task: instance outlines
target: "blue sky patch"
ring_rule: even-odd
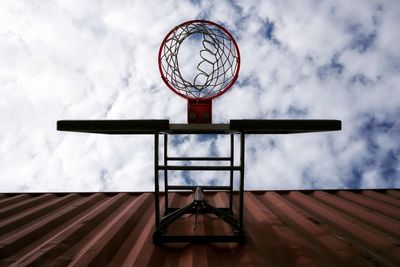
[[[364,32],[363,29],[362,25],[358,24],[356,24],[349,27],[349,32],[352,36],[351,47],[351,49],[357,50],[358,52],[363,53],[367,51],[374,43],[377,37],[377,33],[375,31],[371,32]]]
[[[360,84],[365,86],[370,85],[371,85],[372,81],[373,80],[371,80],[363,74],[361,73],[354,75],[350,78],[350,83],[353,84]]]
[[[336,56],[332,58],[330,63],[322,66],[318,67],[317,71],[317,75],[321,80],[325,80],[329,78],[339,78],[343,72],[344,68],[344,65],[339,62],[337,58],[337,56]]]
[[[398,174],[400,167],[399,154],[400,156],[400,150],[398,147],[395,151],[395,149],[388,151],[388,152],[384,158],[380,167],[380,170],[381,178],[385,180],[387,184],[391,185],[391,187],[395,187],[395,182],[398,178],[399,180]]]
[[[273,39],[274,27],[275,27],[274,23],[271,22],[267,20],[263,24],[262,31],[263,37],[269,40],[271,40]]]

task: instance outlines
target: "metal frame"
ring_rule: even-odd
[[[213,242],[245,242],[245,237],[243,231],[244,174],[245,164],[245,134],[293,134],[311,132],[336,131],[341,130],[341,120],[230,120],[230,124],[170,124],[168,120],[62,120],[57,122],[57,130],[61,131],[119,135],[124,134],[154,134],[154,161],[155,189],[155,231],[153,237],[154,243],[173,242],[192,242],[196,243]],[[168,157],[168,134],[230,134],[231,145],[229,157]],[[168,226],[186,213],[198,214],[213,213],[232,226],[232,235],[206,235],[200,236],[168,235],[164,232]],[[212,170],[217,171],[230,171],[230,186],[203,186],[199,187],[168,184],[168,171],[175,170],[202,171]],[[169,208],[168,190],[190,190],[195,191],[194,201],[190,205],[180,208]],[[210,205],[204,200],[203,190],[223,191],[229,191],[229,207],[217,208]],[[229,162],[229,166],[190,166],[168,165],[175,161],[224,161]],[[233,214],[233,184],[235,171],[240,172],[238,214]],[[165,208],[164,217],[160,213],[159,171],[164,171]],[[239,165],[235,166],[234,154],[235,144],[235,134],[240,134],[240,156]],[[164,154],[163,165],[159,164],[159,136],[164,134]]]
[[[163,166],[159,162],[159,140],[160,132],[154,133],[154,155],[155,199],[155,222],[156,228],[153,237],[153,242],[156,244],[167,242],[184,242],[197,243],[220,242],[232,242],[245,243],[245,236],[243,232],[243,210],[245,155],[245,132],[239,132],[240,138],[240,164],[235,167],[234,160],[235,133],[230,133],[230,157],[170,157],[168,154],[168,133],[163,133],[164,139],[164,151]],[[174,222],[186,214],[195,214],[196,218],[198,214],[211,214],[216,215],[222,220],[230,225],[232,229],[232,234],[226,235],[170,235],[166,233],[167,227]],[[202,186],[170,185],[168,182],[168,171],[173,171],[176,170],[201,171],[230,171],[229,186]],[[190,190],[195,192],[193,202],[184,207],[178,208],[169,207],[168,194],[170,190]],[[229,207],[215,207],[207,202],[204,198],[203,190],[218,191],[229,191]],[[168,165],[172,161],[217,161],[229,162],[229,166],[186,166]],[[238,215],[233,214],[233,196],[234,192],[233,188],[234,176],[235,171],[240,172],[239,197]],[[161,216],[160,204],[159,175],[160,170],[164,172],[164,194],[165,202],[164,215]]]

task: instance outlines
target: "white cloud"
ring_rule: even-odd
[[[330,118],[343,120],[343,132],[280,136],[248,136],[247,147],[246,188],[252,189],[328,188],[353,186],[372,187],[400,186],[394,178],[399,175],[398,117],[400,113],[399,60],[398,44],[400,40],[398,13],[400,8],[396,1],[301,1],[181,1],[172,3],[164,1],[58,1],[37,3],[11,0],[0,2],[0,154],[0,191],[124,191],[153,190],[153,139],[149,136],[110,136],[56,132],[56,121],[62,119],[169,119],[174,122],[186,122],[186,102],[168,90],[159,77],[157,62],[158,46],[169,30],[183,21],[198,18],[205,18],[221,23],[232,32],[240,47],[242,63],[239,81],[227,94],[214,101],[214,122],[225,122],[233,118]],[[219,155],[228,154],[228,139],[224,137],[202,140],[190,135],[179,147],[171,143],[171,152],[183,155],[204,155],[211,151]],[[196,173],[194,178],[205,184],[217,177],[216,173]],[[184,182],[182,173],[170,173],[174,183]]]

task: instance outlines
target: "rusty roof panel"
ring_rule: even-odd
[[[166,244],[157,246],[152,244],[152,236],[154,229],[154,197],[152,193],[48,193],[0,194],[0,265],[24,266],[28,265],[83,266],[227,266],[400,266],[400,191],[396,189],[389,190],[322,190],[288,191],[257,191],[245,192],[245,203],[244,226],[247,241],[245,245],[231,244]],[[229,233],[229,226],[213,216],[199,215],[196,230],[192,225],[193,216],[189,215],[167,229],[172,233],[198,234]],[[170,194],[171,207],[183,206],[192,200],[190,193],[179,192]],[[227,206],[228,198],[225,193],[207,193],[206,197],[209,202],[217,206]]]

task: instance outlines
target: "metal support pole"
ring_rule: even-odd
[[[164,171],[164,178],[165,204],[165,214],[167,213],[168,207],[168,171],[166,168]],[[166,133],[164,133],[164,166],[167,166],[168,164],[168,134]]]
[[[234,173],[233,168],[230,172],[230,177],[229,196],[229,210],[232,215],[233,213],[233,179]],[[230,134],[230,166],[233,167],[234,165],[234,134]]]
[[[200,186],[196,188],[194,200],[195,202],[204,201],[204,196],[203,192],[202,187],[200,187]]]
[[[241,231],[243,227],[243,213],[244,193],[244,180],[245,160],[245,133],[241,131],[240,136],[240,180],[239,199],[239,230]]]
[[[160,207],[159,200],[159,132],[156,131],[154,134],[154,162],[155,190],[155,222],[156,230],[159,226],[160,220],[160,214],[159,205]]]

